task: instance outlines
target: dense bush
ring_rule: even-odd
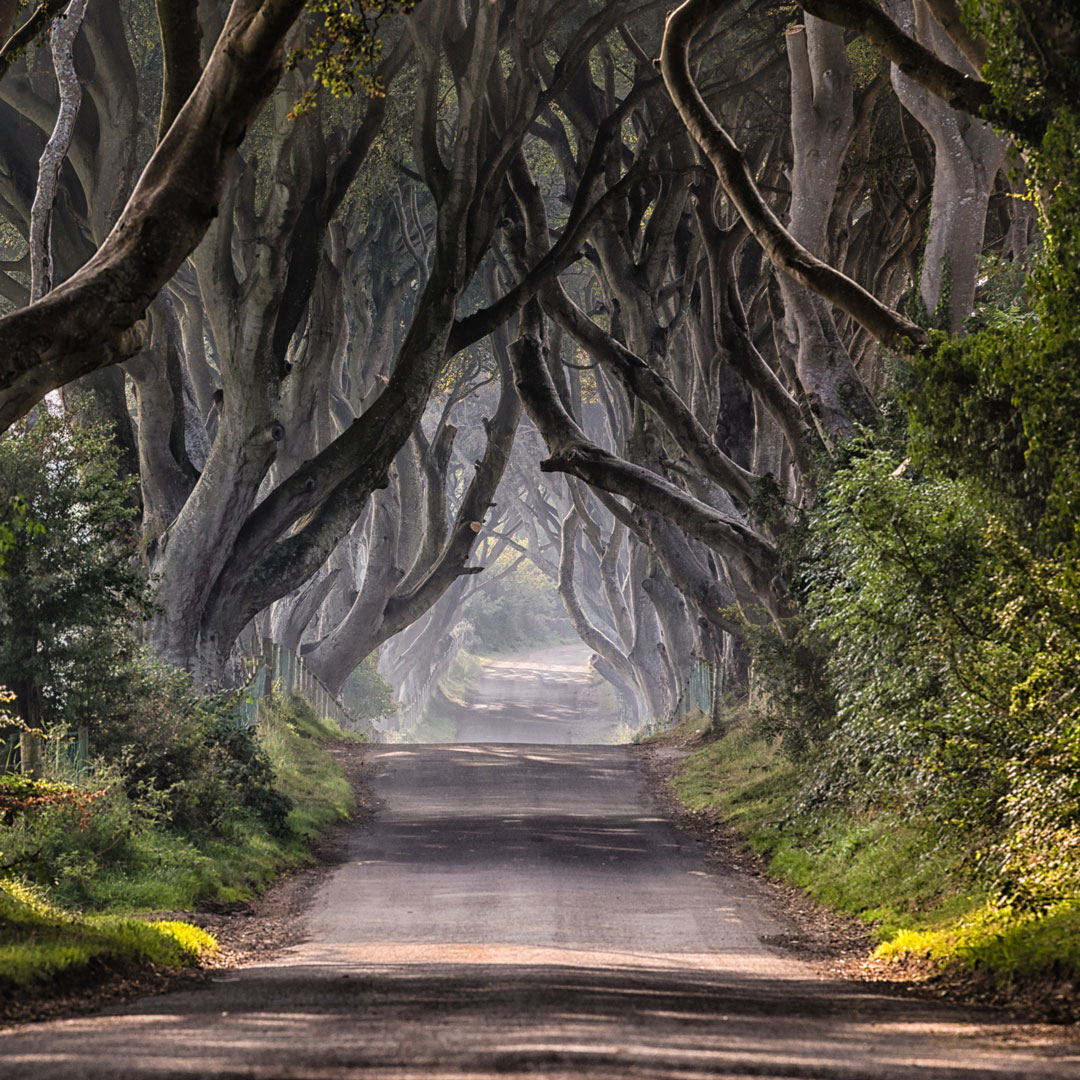
[[[1013,514],[997,515],[1001,504],[969,480],[921,471],[865,436],[821,487],[798,559],[802,609],[797,630],[786,642],[760,633],[754,647],[768,730],[780,733],[788,752],[811,764],[801,803],[803,814],[819,806],[879,807],[916,817],[954,843],[965,837],[970,865],[991,881],[1002,897],[1024,906],[1047,906],[1080,890],[1080,576],[1068,558],[1043,556],[1020,539]]]
[[[800,615],[784,638],[762,633],[754,644],[767,722],[814,766],[801,813],[828,803],[891,808],[933,828],[951,846],[967,847],[968,863],[1013,910],[1047,911],[1080,895],[1080,381],[1080,188],[1073,182],[1080,141],[1080,64],[1047,65],[1044,44],[1016,6],[995,1],[966,8],[993,46],[984,74],[1005,111],[1046,120],[1045,135],[1024,149],[1030,196],[1039,210],[1040,240],[1029,275],[990,259],[984,266],[982,300],[963,336],[933,335],[931,347],[899,370],[896,381],[907,427],[897,444],[868,437],[842,450],[823,479],[794,553]]]
[[[126,665],[136,651],[135,627],[150,612],[150,590],[137,553],[131,482],[118,476],[115,451],[107,429],[86,423],[80,415],[58,417],[43,409],[35,418],[17,424],[0,437],[0,507],[16,507],[15,526],[5,532],[4,572],[0,577],[0,683],[16,693],[15,709],[24,726],[39,730],[69,726],[92,726],[110,710],[125,677]]]
[[[136,799],[151,793],[169,828],[190,835],[218,835],[244,808],[254,811],[273,832],[283,832],[290,803],[273,789],[273,772],[252,728],[239,725],[237,693],[206,694],[197,690],[188,674],[146,658],[129,666],[123,696],[93,738],[94,755],[121,768],[127,795]]]

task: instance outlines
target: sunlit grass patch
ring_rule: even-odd
[[[327,718],[319,717],[308,703],[297,697],[276,700],[270,708],[261,711],[259,723],[260,740],[269,757],[275,773],[277,788],[292,799],[293,806],[286,819],[295,836],[308,841],[337,821],[348,817],[354,806],[353,791],[343,771],[319,744],[318,740],[343,739],[365,741],[362,737],[346,731]]]
[[[971,858],[974,838],[885,810],[830,809],[826,812],[800,807],[801,780],[797,767],[781,756],[773,743],[757,736],[747,717],[736,717],[723,736],[690,754],[674,787],[689,809],[714,811],[767,860],[770,874],[802,888],[820,903],[869,923],[880,942],[872,957],[881,965],[895,964],[904,977],[930,978],[938,974],[959,974],[958,985],[968,986],[975,972],[984,986],[1028,992],[1041,980],[1071,981],[1080,978],[1080,898],[1073,898],[1041,911],[1016,909],[992,901],[989,887],[980,880]]]
[[[726,733],[690,755],[674,785],[683,803],[693,810],[713,809],[766,860],[770,874],[806,890],[815,900],[872,924],[877,935],[887,940],[900,931],[930,927],[957,918],[985,901],[985,893],[963,870],[966,849],[960,844],[943,842],[943,832],[923,822],[907,820],[885,811],[801,812],[797,809],[803,781],[798,767],[781,754],[774,741],[758,736],[748,715],[735,714],[720,721]]]
[[[54,983],[59,977],[96,967],[111,967],[150,964],[167,967],[186,967],[218,948],[213,936],[192,925],[177,921],[148,922],[134,918],[112,915],[81,916],[63,911],[48,903],[40,892],[12,879],[0,880],[0,991],[7,993],[35,991]]]
[[[929,960],[939,971],[954,965],[991,972],[998,981],[1037,976],[1060,975],[1080,976],[1080,899],[1060,903],[1046,912],[1022,912],[989,903],[940,927],[926,930],[904,930],[881,944],[874,953],[875,958],[890,961],[912,958]]]
[[[0,822],[0,850],[18,867],[0,882],[0,1000],[52,993],[57,986],[93,981],[108,972],[148,965],[170,968],[188,966],[216,949],[214,937],[183,921],[152,921],[135,913],[193,910],[204,900],[229,901],[250,898],[282,871],[311,861],[311,841],[333,823],[350,815],[355,797],[345,773],[317,740],[355,738],[319,716],[300,699],[283,698],[262,712],[258,739],[274,771],[274,791],[290,797],[285,829],[272,829],[253,807],[237,806],[216,834],[186,835],[169,826],[152,801],[141,802],[127,795],[114,778],[106,794],[92,804],[92,815],[74,824],[64,816],[24,816],[11,825]],[[46,864],[39,853],[47,849],[50,861]]]

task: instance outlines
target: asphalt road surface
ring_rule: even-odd
[[[161,1080],[168,1077],[304,1080],[425,1077],[470,1080],[515,1076],[609,1080],[808,1077],[820,1080],[1080,1078],[1080,1047],[1045,1029],[1018,1028],[1000,1017],[878,992],[867,986],[830,980],[769,944],[791,931],[754,880],[716,867],[657,809],[630,747],[505,744],[448,746],[380,746],[370,751],[380,809],[351,833],[346,861],[326,880],[308,915],[307,940],[274,960],[225,973],[212,984],[149,998],[90,1017],[33,1025],[0,1037],[0,1080]]]
[[[467,693],[468,708],[457,713],[457,741],[464,743],[498,742],[503,743],[601,744],[612,742],[615,726],[612,718],[605,710],[597,693],[599,678],[589,665],[590,650],[579,643],[539,649],[487,662]]]

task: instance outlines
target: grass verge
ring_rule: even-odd
[[[940,980],[962,994],[1000,1000],[1023,1000],[1045,1016],[1072,1017],[1077,1011],[1076,989],[1080,988],[1080,898],[1041,912],[1017,911],[994,901],[971,868],[972,841],[927,822],[905,820],[882,810],[844,814],[798,809],[803,780],[796,765],[781,756],[773,744],[756,736],[751,718],[743,711],[725,717],[723,735],[692,750],[673,786],[682,802],[692,810],[712,810],[765,858],[769,874],[800,887],[821,903],[869,923],[879,943],[872,957],[877,976]],[[686,741],[686,731],[657,740]]]
[[[50,904],[40,893],[13,879],[0,880],[0,996],[40,992],[63,983],[67,988],[83,976],[114,969],[151,964],[164,967],[184,967],[217,950],[216,939],[193,925],[175,921],[150,921],[115,915],[78,916]]]
[[[342,769],[318,743],[333,739],[362,739],[319,717],[302,698],[278,699],[260,715],[257,735],[275,773],[274,789],[292,800],[284,828],[273,832],[251,811],[236,814],[215,836],[189,836],[164,827],[150,805],[143,807],[127,798],[120,787],[94,803],[90,814],[70,831],[67,850],[50,860],[45,878],[28,863],[18,867],[23,873],[0,878],[0,1000],[47,996],[56,989],[91,983],[109,972],[149,965],[170,968],[186,967],[217,950],[215,938],[187,922],[147,920],[146,912],[191,910],[207,900],[232,901],[253,896],[281,872],[311,862],[311,841],[354,808],[353,792]],[[41,816],[37,822],[20,822],[24,840],[27,828],[37,828],[42,849],[60,843],[64,819]],[[113,839],[96,843],[97,834]],[[0,849],[7,845],[0,828]]]

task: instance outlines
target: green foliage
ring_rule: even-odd
[[[1077,28],[1068,0],[1013,3],[966,3],[965,17],[991,43],[984,73],[1000,106],[1022,120],[1038,119],[1045,132],[1039,144],[1025,147],[1029,195],[1038,210],[1042,247],[1023,294],[986,306],[973,322],[974,333],[963,339],[944,340],[913,365],[910,399],[914,451],[926,460],[1007,501],[1016,525],[1031,531],[1030,542],[1046,553],[1063,544],[1069,560],[1080,558],[1080,388],[1075,377],[1080,354],[1080,197],[1075,181],[1075,163],[1080,155],[1080,65],[1077,61]]]
[[[835,726],[836,701],[827,673],[827,645],[803,619],[796,619],[787,629],[789,635],[783,636],[771,626],[746,626],[745,635],[754,659],[754,672],[759,691],[757,706],[761,734],[770,738],[777,738],[785,754],[793,761],[806,761]]]
[[[370,722],[393,715],[397,709],[393,686],[377,672],[377,653],[372,653],[350,675],[342,689],[341,696],[342,705],[350,715],[360,720]]]
[[[968,5],[967,17],[991,42],[985,75],[1004,109],[1046,135],[1025,150],[1030,195],[1039,210],[1042,242],[1029,276],[999,260],[984,261],[978,308],[963,338],[936,331],[929,348],[898,372],[899,399],[908,421],[908,441],[890,449],[883,438],[865,438],[844,449],[819,487],[817,503],[791,552],[801,615],[787,637],[754,641],[756,670],[768,715],[789,754],[801,755],[808,778],[777,835],[783,845],[802,830],[863,816],[895,815],[918,822],[935,844],[958,853],[963,869],[990,890],[1000,927],[987,915],[971,933],[949,927],[942,948],[955,957],[972,941],[1004,941],[1018,927],[1052,922],[1080,893],[1080,386],[1080,194],[1073,180],[1080,149],[1080,66],[1075,59],[1076,30],[1064,5],[992,2]],[[1006,949],[991,963],[1007,968]],[[1075,911],[1061,925],[1075,926]]]
[[[13,879],[0,879],[0,999],[7,995],[23,997],[63,980],[70,985],[70,979],[94,965],[143,964],[186,966],[217,949],[216,939],[193,925],[175,921],[146,922],[142,920],[112,916],[76,917],[50,904],[38,890],[30,889]]]
[[[234,752],[226,759],[211,747],[206,756],[216,762],[219,780],[227,786],[231,774],[238,790],[224,818],[215,795],[213,809],[202,819],[187,801],[187,775],[166,788],[146,780],[136,783],[116,766],[95,763],[78,781],[8,776],[0,784],[0,804],[13,810],[0,817],[0,870],[10,876],[9,885],[68,908],[112,912],[191,909],[202,899],[235,899],[252,894],[283,868],[308,861],[310,839],[352,810],[352,791],[344,774],[315,740],[340,736],[299,699],[282,699],[260,717],[258,737],[248,729],[231,728],[241,734],[245,754],[237,753],[235,740],[223,740]],[[251,772],[250,747],[254,743],[263,770],[274,775],[274,787],[252,786],[242,775]],[[275,813],[267,815],[259,801],[244,795],[245,786],[271,802]],[[195,762],[197,788],[206,788],[208,766]],[[206,715],[197,715],[190,723],[202,736],[207,733]],[[184,790],[182,821],[176,817],[176,786]],[[178,758],[172,758],[168,767],[177,769]],[[213,716],[213,698],[206,712]]]
[[[469,597],[462,609],[462,618],[472,623],[477,644],[484,652],[503,653],[573,639],[555,585],[531,563],[523,562],[502,579],[482,588]],[[515,556],[505,553],[486,572],[493,577],[512,566]]]
[[[800,798],[793,806],[792,828],[830,814],[874,812],[916,816],[938,840],[960,827],[971,842],[964,858],[1002,900],[1019,909],[1046,909],[1080,890],[1080,575],[1073,564],[1029,548],[976,483],[960,478],[929,474],[897,459],[868,436],[848,448],[847,460],[821,485],[798,565],[803,611],[795,633],[786,640],[760,632],[754,640],[755,671],[763,690],[764,733],[780,735],[786,755],[803,763],[805,777]]]
[[[851,66],[854,85],[856,91],[863,91],[877,78],[883,73],[885,65],[880,54],[862,38],[856,38],[846,46],[847,57]]]
[[[221,836],[241,809],[252,810],[273,834],[285,835],[289,801],[274,789],[274,773],[252,730],[237,723],[237,693],[204,694],[198,691],[189,675],[147,658],[128,666],[122,696],[115,701],[110,715],[95,734],[93,742],[96,756],[121,768],[127,793],[133,799],[151,799],[164,825],[187,836]]]
[[[830,735],[828,779],[865,801],[895,801],[899,789],[913,801],[946,796],[940,813],[985,820],[985,801],[995,799],[995,783],[983,767],[986,742],[992,742],[1007,700],[978,674],[993,646],[988,616],[988,559],[982,540],[985,517],[959,484],[921,477],[866,441],[864,454],[837,471],[822,490],[808,547],[806,612],[811,630],[828,648],[827,677],[836,699],[836,730]]]
[[[372,96],[383,96],[386,90],[375,70],[382,54],[382,42],[379,36],[380,21],[390,15],[410,13],[416,0],[308,0],[307,8],[314,17],[314,24],[306,44],[290,54],[287,66],[291,68],[305,61],[312,64],[314,80],[336,97],[351,97],[358,89]],[[293,116],[301,115],[315,105],[315,91],[309,91],[293,110]]]
[[[136,554],[136,535],[129,498],[131,483],[118,477],[115,452],[106,429],[41,411],[33,418],[15,425],[0,437],[0,506],[13,508],[6,532],[5,573],[0,580],[0,680],[16,692],[18,714],[31,728],[94,723],[106,714],[118,690],[124,668],[135,652],[134,624],[150,612],[150,592]]]
[[[8,553],[15,549],[21,537],[43,536],[45,532],[44,526],[30,518],[25,497],[17,493],[10,496],[6,507],[0,515],[0,579],[5,575],[4,567]]]
[[[986,38],[990,45],[982,75],[991,86],[998,106],[1019,121],[1039,120],[1053,126],[1080,101],[1080,62],[1078,58],[1075,7],[1071,0],[964,0],[963,11],[966,23]]]

